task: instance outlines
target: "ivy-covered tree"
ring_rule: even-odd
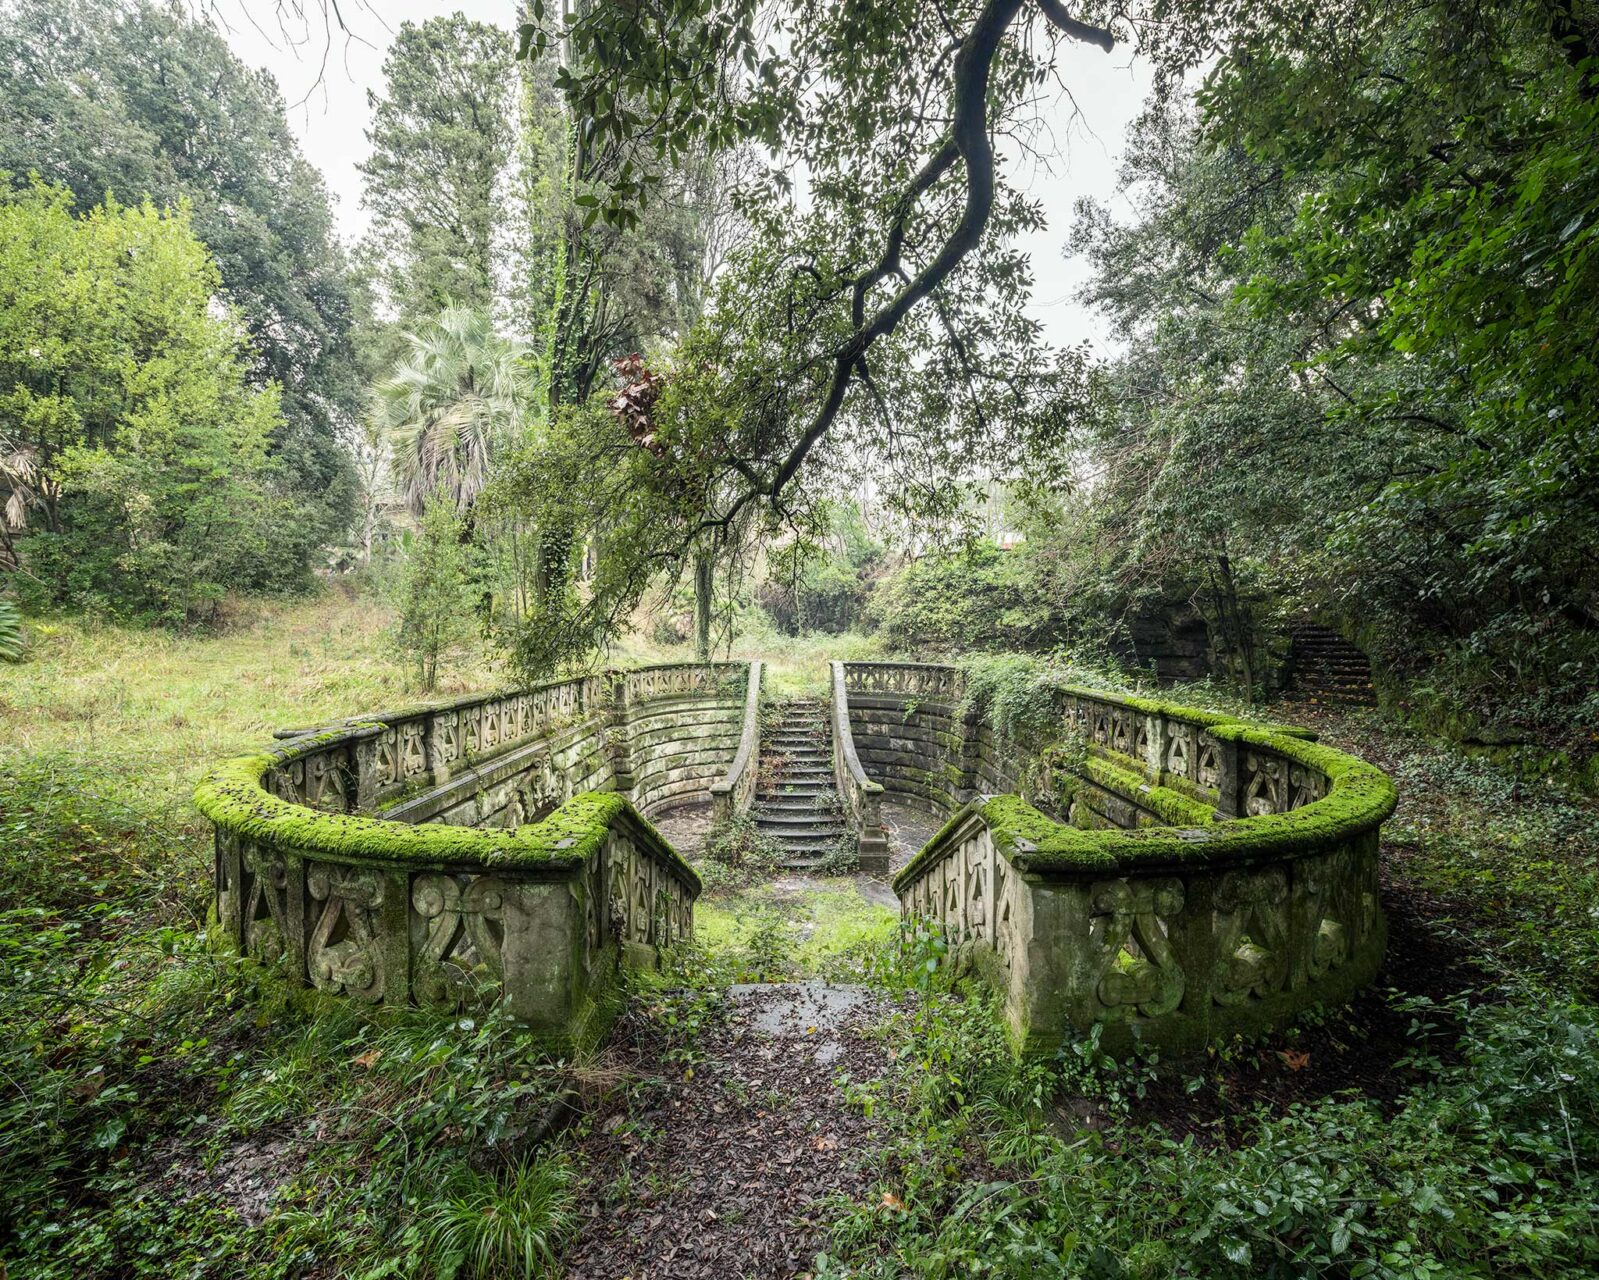
[[[25,186],[30,171],[72,189],[79,208],[88,209],[110,194],[131,207],[148,197],[161,207],[187,200],[194,232],[218,262],[222,295],[232,303],[251,338],[245,366],[253,387],[278,386],[283,407],[271,447],[302,507],[296,519],[312,544],[336,540],[348,524],[354,488],[349,461],[337,438],[361,413],[363,388],[351,339],[352,303],[346,271],[321,177],[301,155],[286,123],[284,104],[270,75],[244,67],[217,31],[182,8],[136,0],[18,0],[0,12],[0,170],[10,171],[12,185]]]

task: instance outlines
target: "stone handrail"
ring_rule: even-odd
[[[719,824],[749,810],[755,793],[758,775],[758,758],[760,738],[760,712],[763,672],[763,663],[753,660],[749,665],[749,677],[738,751],[726,775],[711,785],[713,823]]]
[[[958,702],[964,693],[965,681],[959,669],[948,665],[904,662],[841,663],[847,691],[853,693],[889,693],[913,697],[936,698]]]
[[[1174,1050],[1193,1050],[1220,1036],[1261,1031],[1314,1004],[1341,1001],[1373,978],[1381,962],[1386,934],[1377,885],[1378,831],[1394,807],[1394,787],[1378,769],[1301,734],[1152,700],[1068,687],[1058,692],[1068,746],[1044,755],[1044,770],[1057,773],[1050,793],[1069,796],[1071,824],[1051,818],[1018,795],[980,794],[959,810],[893,881],[905,911],[941,925],[960,963],[974,965],[1002,991],[1013,1035],[1026,1052],[1053,1052],[1068,1028],[1101,1024],[1105,1046],[1123,1052],[1139,1040]]]
[[[294,734],[267,751],[227,762],[200,784],[196,804],[216,827],[216,908],[219,925],[240,951],[280,968],[293,983],[376,1002],[454,1009],[495,998],[559,1049],[570,1048],[604,1026],[618,964],[653,964],[660,948],[690,936],[699,878],[629,801],[615,753],[626,756],[630,709],[682,698],[690,721],[724,696],[723,682],[746,672],[741,663],[726,670],[657,667],[642,673],[608,673],[516,691],[500,692]]]
[[[830,715],[833,744],[833,763],[835,783],[840,801],[858,834],[858,858],[861,871],[873,875],[886,875],[889,869],[889,851],[881,814],[881,803],[884,787],[866,774],[856,750],[850,725],[845,663],[835,660],[831,665],[831,700]]]

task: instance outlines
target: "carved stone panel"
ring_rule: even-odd
[[[288,914],[290,910],[286,862],[281,852],[244,842],[240,858],[242,889],[244,896],[242,951],[267,965],[278,965],[287,953],[289,938]]]
[[[1171,946],[1169,934],[1171,920],[1183,910],[1185,897],[1181,882],[1175,879],[1141,880],[1121,879],[1096,883],[1090,888],[1090,948],[1098,977],[1095,993],[1101,1005],[1110,1010],[1156,1017],[1172,1012],[1181,1002],[1187,980]]]
[[[1244,810],[1247,816],[1259,816],[1279,812],[1284,808],[1286,767],[1284,761],[1256,752],[1248,752],[1244,758]]]
[[[379,918],[384,892],[383,879],[376,873],[333,865],[313,864],[307,868],[306,886],[313,903],[315,922],[307,942],[307,966],[312,983],[323,991],[347,994],[375,1002],[383,998],[385,980]]]
[[[1288,869],[1279,866],[1260,869],[1231,871],[1220,877],[1215,896],[1215,927],[1218,959],[1213,981],[1213,995],[1218,1004],[1231,1005],[1270,995],[1287,987],[1290,970],[1290,926]]]

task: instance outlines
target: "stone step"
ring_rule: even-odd
[[[844,824],[842,815],[834,811],[823,809],[814,809],[810,812],[790,811],[755,811],[755,820],[758,827],[770,827],[776,830],[836,828],[842,829]]]
[[[756,796],[754,806],[755,810],[801,810],[812,811],[816,809],[815,796],[823,793],[819,790],[811,793],[798,792],[786,793],[764,793]]]
[[[785,870],[798,871],[812,870],[825,863],[836,851],[837,845],[826,845],[808,848],[798,848],[787,850],[779,865]]]
[[[825,855],[833,850],[846,836],[846,832],[841,829],[836,831],[797,834],[791,837],[782,837],[770,832],[762,834],[782,857],[798,855]]]

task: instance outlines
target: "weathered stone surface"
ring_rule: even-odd
[[[1393,807],[1392,786],[1376,769],[1289,732],[1150,701],[1083,690],[1061,692],[1062,736],[1077,748],[1028,761],[982,726],[964,725],[959,745],[948,742],[953,668],[943,678],[902,664],[846,664],[845,681],[862,762],[880,761],[887,796],[936,805],[953,818],[894,880],[904,910],[942,926],[959,964],[974,967],[1003,992],[1017,1047],[1031,1053],[1053,1053],[1064,1037],[1100,1023],[1105,1046],[1125,1052],[1136,1040],[1180,1051],[1197,1049],[1218,1036],[1264,1030],[1317,1003],[1339,1002],[1375,976],[1386,940],[1377,894],[1378,829]],[[1019,778],[1042,779],[1051,797],[1066,797],[1069,812],[1047,817],[1016,794]],[[921,700],[930,687],[944,696],[926,711]],[[856,688],[869,692],[872,708],[857,708]]]
[[[653,964],[660,947],[690,935],[698,878],[642,816],[685,802],[704,802],[736,753],[751,672],[741,663],[607,674],[359,720],[287,736],[276,752],[225,765],[199,789],[198,802],[215,824],[217,920],[236,947],[296,981],[345,998],[455,1010],[497,999],[561,1050],[598,1034],[610,1013],[609,993],[619,965]]]

